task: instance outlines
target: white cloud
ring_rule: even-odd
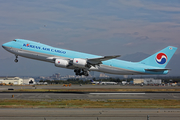
[[[133,44],[131,41],[130,43],[124,44],[124,46],[132,46]]]

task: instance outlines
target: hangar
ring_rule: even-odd
[[[1,77],[0,79],[0,83],[10,84],[17,85],[22,85],[23,83],[23,79],[22,79],[18,77],[3,77],[5,78]]]
[[[25,78],[27,79],[23,79],[23,85],[35,84],[34,78]]]
[[[0,77],[0,83],[8,84],[19,85],[24,85],[35,84],[35,82],[34,78],[29,78],[23,79],[19,77]]]

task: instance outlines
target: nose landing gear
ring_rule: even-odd
[[[17,63],[18,61],[17,57],[18,59],[18,56],[15,57],[17,58],[13,61]]]

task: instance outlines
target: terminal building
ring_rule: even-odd
[[[154,85],[155,84],[159,85],[163,82],[162,81],[161,79],[147,78],[143,78],[145,79],[133,79],[133,84],[142,84],[142,83],[146,85]]]
[[[23,79],[18,77],[0,77],[0,83],[8,84],[19,85],[25,85],[34,84],[35,82],[34,83],[34,78]]]

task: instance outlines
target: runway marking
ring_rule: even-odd
[[[135,94],[135,95],[139,94],[143,95],[142,94],[144,95],[146,93],[88,93],[91,94],[100,94],[107,95],[108,94],[113,95],[117,95],[120,94],[118,95],[129,94]]]

